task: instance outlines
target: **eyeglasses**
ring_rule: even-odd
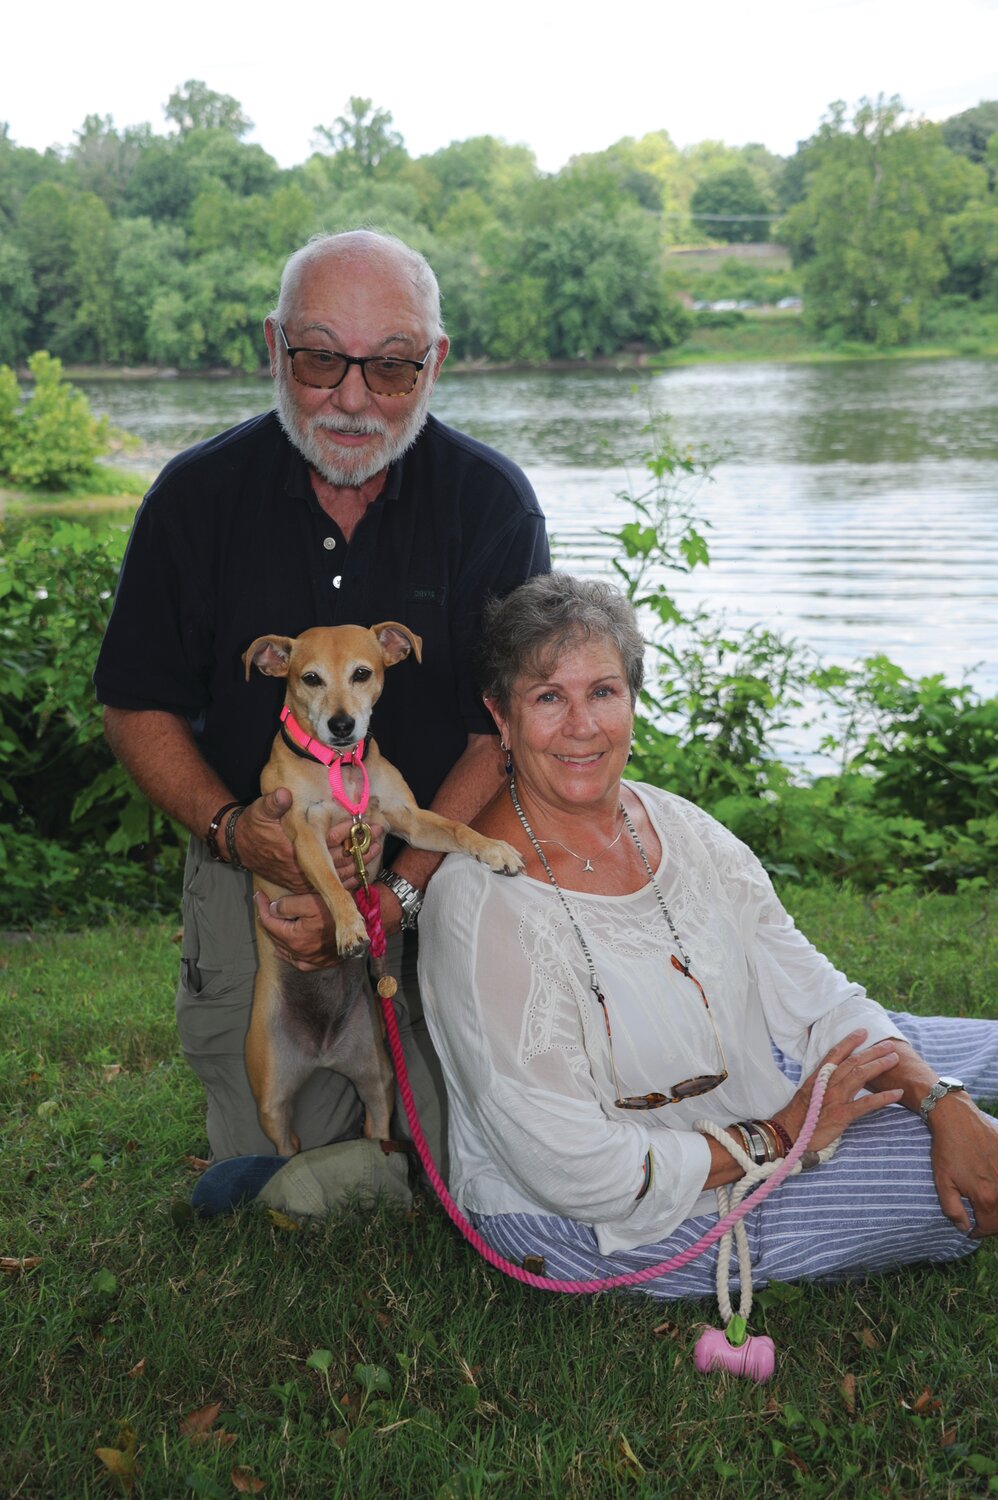
[[[343,382],[351,366],[359,367],[368,390],[380,396],[401,396],[411,393],[432,352],[432,345],[421,360],[413,360],[384,355],[357,357],[325,349],[290,346],[282,325],[277,325],[291,363],[292,374],[297,383],[313,388],[335,389]]]
[[[722,1072],[715,1074],[697,1075],[672,1086],[668,1093],[652,1092],[638,1096],[622,1096],[614,1060],[612,1033],[605,998],[594,985],[593,992],[601,1008],[606,1028],[614,1086],[617,1096],[614,1101],[616,1107],[629,1110],[652,1110],[700,1096],[720,1086],[728,1077],[725,1058],[706,994],[701,984],[691,972],[689,966],[672,954],[671,959],[673,967],[689,979],[699,991],[720,1059]]]

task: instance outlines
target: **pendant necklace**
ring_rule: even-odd
[[[541,845],[549,845],[553,844],[560,847],[584,865],[582,873],[594,872],[594,865],[591,857],[580,855],[570,849],[560,841],[552,839],[546,840],[537,839],[536,844]],[[614,837],[595,857],[600,858],[617,844],[626,829],[626,823],[622,821],[620,829]],[[620,804],[619,811],[624,814],[623,804]]]

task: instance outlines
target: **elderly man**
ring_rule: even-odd
[[[273,1154],[258,1124],[242,1057],[256,963],[250,870],[300,892],[270,905],[258,894],[261,923],[286,959],[314,969],[336,961],[327,911],[303,882],[279,821],[291,795],[284,789],[262,798],[257,790],[282,701],[283,684],[258,675],[246,684],[240,654],[261,633],[296,634],[313,625],[400,620],[424,638],[424,664],[389,674],[373,725],[381,751],[402,770],[419,803],[467,822],[489,798],[501,773],[495,738],[477,695],[469,661],[484,595],[501,594],[550,565],[543,518],[527,479],[509,460],[427,415],[431,393],[448,350],[434,274],[422,257],[395,239],[360,230],[310,241],[285,266],[277,309],[265,322],[277,407],[199,445],[168,463],[138,512],[94,678],[111,746],[142,791],[192,833],[184,883],[184,941],[176,1012],[184,1051],[206,1087],[208,1140],[214,1159]],[[338,1074],[315,1073],[297,1097],[294,1124],[305,1152],[358,1134],[361,1110],[351,1087]],[[443,1142],[435,1061],[416,1018],[414,931],[405,947],[403,1033],[424,1129],[439,1155]],[[387,932],[413,929],[423,891],[439,857],[407,849],[395,854],[378,887]],[[398,974],[401,939],[390,954]]]

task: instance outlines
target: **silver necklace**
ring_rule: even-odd
[[[561,842],[553,839],[543,840],[538,839],[537,844],[542,845],[549,845],[553,844],[559,847],[583,864],[583,873],[594,872],[592,857],[579,855]],[[626,825],[623,821],[619,830],[614,837],[595,857],[600,858],[617,844],[625,831]],[[621,802],[619,810],[627,816]]]
[[[592,988],[597,996],[601,995],[595,968],[589,949],[572,909],[559,885],[541,846],[526,818],[517,796],[514,775],[509,780],[509,792],[517,816],[570,920],[586,959]],[[639,854],[660,907],[683,961],[684,972],[689,972],[691,960],[681,940],[649,861],[625,806],[621,801],[620,808],[623,819],[622,833],[626,828]]]

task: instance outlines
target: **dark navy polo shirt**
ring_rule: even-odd
[[[467,735],[494,730],[477,691],[471,662],[484,597],[503,594],[550,565],[544,518],[526,476],[502,455],[430,417],[412,449],[389,470],[383,492],[362,516],[349,545],[314,497],[306,465],[270,411],[191,449],[169,462],[138,510],[94,677],[98,699],[113,708],[168,711],[188,718],[204,757],[241,801],[252,800],[277,727],[284,680],[245,675],[241,655],[260,634],[296,635],[313,626],[398,620],[423,638],[423,663],[410,659],[389,669],[371,727],[383,753],[402,770],[419,803],[426,806],[467,743]]]

